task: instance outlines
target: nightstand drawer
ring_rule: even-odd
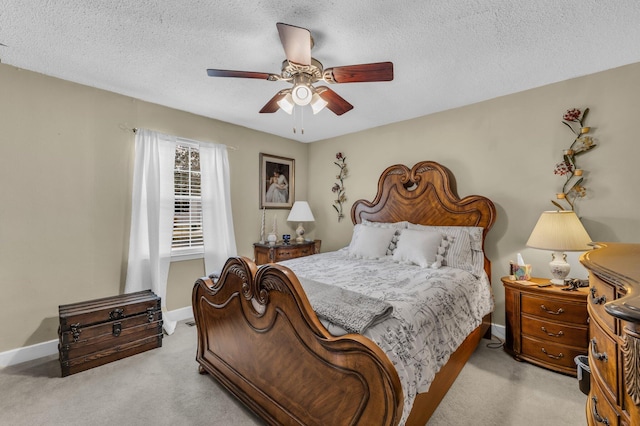
[[[586,312],[584,304],[572,303],[567,301],[548,298],[535,297],[524,293],[521,300],[522,307],[521,308],[522,312],[543,318],[580,325],[588,325],[588,316]]]
[[[307,256],[313,254],[313,247],[301,247],[281,248],[277,249],[276,254],[276,262],[277,262],[294,258]]]
[[[535,317],[523,315],[522,322],[522,334],[553,342],[562,345],[583,347],[588,338],[588,326],[580,326],[540,319]]]
[[[293,242],[289,244],[280,243],[274,244],[270,244],[254,243],[254,251],[255,261],[257,265],[278,262],[319,253],[320,240],[313,241],[306,241],[301,243]]]
[[[537,359],[544,363],[569,368],[575,371],[576,367],[574,358],[579,355],[586,355],[585,349],[580,349],[546,341],[523,336],[522,341],[522,355]]]

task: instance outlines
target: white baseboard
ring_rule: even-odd
[[[504,325],[500,325],[493,323],[491,328],[492,334],[493,335],[498,338],[504,341],[506,337],[506,328]]]
[[[13,365],[58,353],[58,340],[53,340],[44,342],[29,346],[14,349],[0,353],[0,368],[2,368]]]
[[[186,307],[166,312],[165,315],[170,319],[174,321],[181,321],[193,318],[193,311],[191,306]]]
[[[14,349],[0,353],[0,368],[2,368],[17,364],[52,355],[58,354],[58,339]],[[192,307],[188,306],[183,308],[177,309],[172,311],[164,312],[165,316],[174,321],[181,321],[193,318],[193,314]]]

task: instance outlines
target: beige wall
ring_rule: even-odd
[[[351,175],[345,182],[348,198],[346,213],[358,198],[373,199],[379,173],[393,163],[412,165],[421,160],[435,160],[450,168],[456,176],[459,195],[482,194],[495,201],[499,217],[487,240],[487,254],[493,262],[493,285],[497,303],[494,320],[504,325],[503,291],[499,278],[507,273],[507,264],[519,251],[534,266],[534,276],[548,276],[548,252],[524,248],[527,238],[540,213],[553,207],[550,201],[563,183],[552,171],[573,136],[560,122],[563,112],[570,107],[591,107],[590,122],[599,147],[579,158],[579,163],[585,170],[589,196],[579,203],[579,212],[593,240],[640,242],[640,203],[637,190],[640,180],[635,172],[640,150],[634,126],[639,113],[640,63],[432,115],[311,144],[297,142],[0,64],[0,261],[0,321],[4,324],[0,352],[57,338],[57,305],[117,294],[123,290],[128,240],[133,154],[133,134],[121,127],[143,127],[197,140],[217,142],[240,148],[230,152],[233,212],[239,253],[252,257],[252,244],[259,236],[260,213],[258,206],[258,152],[296,158],[296,198],[309,200],[317,222],[307,227],[309,237],[322,239],[323,252],[347,245],[353,229],[349,217],[338,224],[332,205],[331,189],[338,169],[333,163],[337,151],[345,153]],[[204,273],[201,260],[172,263],[166,304],[170,310],[189,306],[193,281]],[[269,210],[266,221],[277,215],[279,229],[294,229],[286,221],[287,210]],[[585,275],[574,254],[569,255],[575,276]]]
[[[0,323],[5,325],[0,340],[0,352],[57,338],[58,305],[118,294],[123,290],[127,256],[134,143],[134,134],[122,127],[151,129],[192,139],[222,143],[240,148],[229,152],[235,232],[239,254],[253,257],[252,243],[259,238],[260,214],[258,199],[259,151],[295,158],[297,170],[306,170],[308,145],[225,123],[0,64],[0,275]],[[191,289],[195,280],[204,273],[202,260],[175,262],[171,265],[166,303],[170,310],[191,306]],[[307,197],[307,176],[299,172],[296,178],[296,193],[299,198]],[[278,214],[279,230],[294,230],[286,222],[287,210],[272,210],[267,213],[271,224],[272,214]]]
[[[561,188],[564,179],[553,174],[554,165],[562,160],[562,150],[568,148],[573,140],[572,133],[560,122],[565,109],[591,107],[587,124],[592,126],[598,147],[578,158],[578,164],[586,170],[585,183],[589,192],[587,198],[579,201],[578,212],[593,240],[640,242],[640,201],[638,197],[640,145],[636,126],[640,111],[640,63],[531,90],[448,111],[311,144],[309,153],[310,165],[309,200],[317,220],[317,234],[326,250],[340,248],[349,242],[352,227],[350,218],[339,223],[331,206],[333,198],[330,189],[334,181],[337,168],[333,163],[337,151],[346,155],[351,176],[345,180],[349,209],[353,201],[361,198],[374,199],[378,175],[389,165],[400,163],[410,166],[421,160],[434,160],[450,168],[456,176],[459,196],[482,194],[494,200],[499,218],[488,236],[486,251],[493,264],[493,287],[497,304],[493,320],[504,325],[504,294],[500,278],[508,273],[508,264],[520,251],[527,262],[532,263],[534,275],[548,277],[549,252],[525,248],[525,243],[541,212],[555,209],[550,201]],[[577,261],[578,255],[571,252],[569,259],[573,266],[571,276],[586,277],[586,272]]]

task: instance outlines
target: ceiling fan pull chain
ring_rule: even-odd
[[[292,117],[293,123],[293,132],[295,135],[296,131],[296,109],[297,109],[295,105],[294,104]]]
[[[300,125],[301,129],[301,134],[304,134],[304,108],[301,108],[301,112],[300,114],[301,116],[300,121],[301,121]]]

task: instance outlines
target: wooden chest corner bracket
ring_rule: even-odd
[[[640,339],[634,335],[632,335],[625,333],[623,337],[622,352],[624,360],[625,379],[626,391],[636,406],[640,406]]]

